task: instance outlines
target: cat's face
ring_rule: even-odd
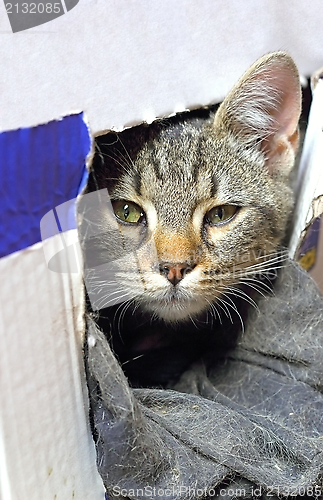
[[[98,188],[108,188],[111,201],[100,201],[91,217],[97,221],[99,230],[91,245],[85,247],[92,285],[101,291],[100,307],[126,300],[134,301],[137,306],[168,322],[178,322],[192,318],[208,308],[230,308],[231,295],[243,294],[238,285],[248,282],[251,287],[256,287],[255,276],[262,270],[274,268],[279,260],[276,251],[284,236],[293,201],[287,178],[294,159],[299,108],[299,94],[295,100],[292,126],[288,112],[288,126],[279,122],[282,111],[277,110],[277,102],[283,108],[285,86],[278,97],[275,89],[275,102],[260,108],[251,92],[255,77],[252,72],[249,84],[242,81],[221,106],[214,119],[205,123],[196,122],[160,123],[152,127],[154,133],[142,128],[145,138],[140,145],[129,149],[127,138],[131,132],[120,134],[114,144],[108,145],[106,139],[100,142],[100,152],[105,164],[95,178]],[[281,80],[281,71],[286,71],[299,93],[298,77],[287,71],[292,62],[277,56],[274,68],[277,74],[277,60],[284,63],[276,79]],[[113,263],[108,272],[104,273],[105,262]],[[241,96],[241,88],[246,87],[242,94],[249,103],[249,108]],[[273,73],[268,80],[272,86]]]

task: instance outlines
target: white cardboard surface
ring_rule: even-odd
[[[245,2],[237,0],[94,0],[80,0],[78,5],[66,14],[46,24],[18,33],[12,33],[3,2],[0,3],[0,130],[35,125],[77,111],[86,111],[92,131],[96,133],[109,128],[118,130],[144,120],[151,121],[156,117],[168,115],[172,112],[220,101],[248,66],[264,53],[275,50],[288,50],[294,58],[302,74],[309,76],[323,63],[322,0],[261,0],[249,0]]]
[[[1,345],[0,384],[0,499],[5,500],[104,500],[104,489],[97,471],[94,445],[88,423],[88,406],[82,356],[83,312],[82,273],[64,274],[49,271],[43,251],[43,244],[59,251],[61,234],[42,243],[38,243],[27,249],[0,259],[0,272],[1,276],[0,299],[2,306],[0,312],[0,341]],[[71,241],[75,241],[75,231],[70,231]],[[64,239],[69,242],[69,233],[65,232]]]

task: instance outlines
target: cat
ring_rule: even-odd
[[[281,250],[291,217],[294,199],[289,179],[298,145],[298,123],[301,110],[301,90],[296,65],[287,53],[275,52],[264,56],[252,65],[233,88],[215,112],[205,109],[142,125],[117,133],[111,132],[96,139],[96,148],[84,202],[81,206],[81,234],[86,272],[86,285],[90,297],[98,296],[94,309],[105,309],[97,317],[98,324],[104,329],[119,360],[133,385],[163,386],[171,379],[175,379],[189,363],[204,352],[214,350],[221,353],[228,349],[243,327],[246,305],[255,305],[254,290],[264,293],[269,287],[267,274],[278,269],[286,255]],[[88,201],[95,192],[98,201]]]

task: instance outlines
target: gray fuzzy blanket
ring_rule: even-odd
[[[105,338],[93,321],[89,318],[86,360],[93,432],[96,444],[98,467],[109,497],[177,499],[200,498],[258,498],[298,496],[305,498],[319,497],[322,493],[323,449],[323,300],[311,278],[294,263],[289,262],[281,271],[274,287],[274,295],[262,298],[258,303],[259,309],[250,312],[244,333],[240,335],[236,346],[227,356],[223,363],[207,373],[203,362],[194,363],[170,390],[144,389],[131,389]]]

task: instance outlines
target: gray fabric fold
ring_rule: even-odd
[[[321,494],[321,477],[323,470],[323,320],[323,300],[311,278],[294,263],[289,262],[281,271],[275,283],[273,296],[263,297],[258,303],[258,310],[251,311],[244,332],[239,338],[235,349],[231,351],[221,365],[207,370],[202,361],[193,364],[169,390],[147,389],[131,389],[104,336],[90,318],[88,325],[88,344],[86,356],[94,438],[96,442],[98,467],[109,497],[145,498],[150,497],[177,499],[209,497],[236,498],[291,496],[313,497]]]

